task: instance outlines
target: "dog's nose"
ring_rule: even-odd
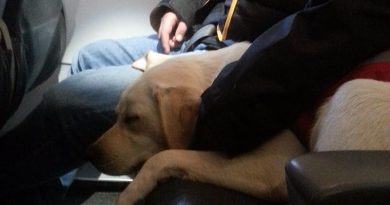
[[[86,159],[90,162],[100,171],[106,174],[114,175],[118,175],[121,173],[117,173],[116,169],[111,162],[100,150],[95,147],[91,147],[86,153]]]
[[[96,146],[92,145],[88,147],[84,155],[85,157],[85,159],[90,160],[95,156],[95,157],[97,156],[96,152],[97,152],[95,147]]]
[[[86,160],[90,161],[94,164],[101,164],[101,161],[104,161],[103,156],[104,155],[97,145],[93,144],[95,145],[92,145],[86,150],[85,155],[84,154]]]

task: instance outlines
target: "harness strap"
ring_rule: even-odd
[[[215,35],[215,25],[211,24],[207,24],[194,33],[193,35],[188,41],[185,46],[184,52],[192,51],[200,42],[206,38],[210,37]]]
[[[238,0],[232,0],[231,5],[228,12],[226,20],[224,26],[224,27],[222,32],[218,24],[217,28],[217,36],[219,41],[225,41],[227,36],[228,32],[235,9],[237,5]]]

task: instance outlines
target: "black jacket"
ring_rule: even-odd
[[[390,47],[390,0],[319,0],[311,2],[303,9],[285,18],[258,36],[252,45],[239,61],[232,63],[225,68],[210,87],[203,93],[198,122],[193,139],[193,148],[221,151],[234,154],[252,149],[264,140],[276,134],[291,125],[302,111],[312,104],[315,99],[331,84],[366,59]]]
[[[271,26],[285,17],[303,8],[305,0],[238,0],[237,6],[235,7],[230,26],[227,35],[227,39],[231,39],[235,41],[252,41]],[[189,34],[198,30],[203,25],[212,23],[218,24],[222,31],[223,30],[227,14],[231,4],[231,0],[162,0],[152,12],[150,16],[151,25],[157,32],[161,18],[166,11],[170,10],[177,14],[190,28]]]

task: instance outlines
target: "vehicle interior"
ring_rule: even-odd
[[[291,160],[286,166],[286,173],[289,195],[289,205],[326,205],[346,204],[351,205],[390,204],[390,153],[386,151],[338,151],[336,152],[310,153]],[[45,80],[26,93],[16,111],[6,121],[0,131],[0,135],[5,133],[22,121],[40,101],[42,95],[50,86],[63,80],[69,70],[73,57],[81,47],[101,39],[123,38],[148,35],[154,33],[149,22],[149,12],[160,0],[62,0],[65,23],[66,48],[60,64]],[[260,204],[266,205],[279,204],[265,201],[239,192],[208,184],[179,179],[170,179],[157,187],[141,204],[172,205],[206,205],[225,204],[243,205]],[[99,172],[91,163],[87,163],[81,167],[69,173],[61,178],[65,189],[60,204],[81,204],[86,205],[113,204],[121,191],[132,181],[132,176],[112,176]],[[42,204],[51,204],[44,201]]]

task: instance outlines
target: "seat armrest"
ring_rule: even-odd
[[[291,205],[305,204],[310,205],[326,205],[324,204],[335,205],[340,204],[347,205],[351,204],[355,205],[390,204],[390,152],[386,151],[335,151],[333,152],[326,152],[312,153],[301,156],[294,159],[289,162],[286,167],[286,174]]]
[[[218,204],[225,205],[282,205],[280,204],[272,203],[264,200],[258,199],[248,195],[229,189],[205,183],[190,181],[181,179],[173,178],[159,184],[146,198],[142,204],[153,205],[214,205]]]

